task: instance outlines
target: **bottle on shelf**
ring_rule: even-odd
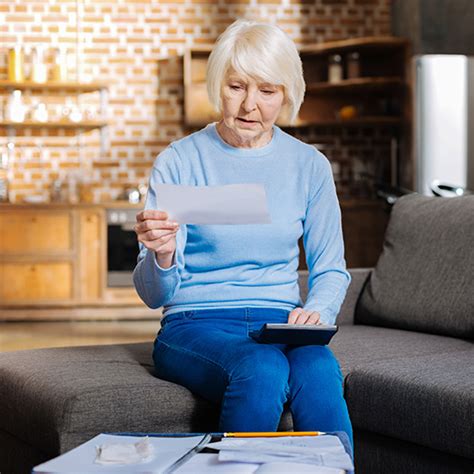
[[[353,52],[347,55],[347,78],[350,79],[359,78],[361,74],[360,73],[360,56],[358,52]]]
[[[341,55],[337,54],[329,56],[328,79],[328,83],[336,83],[341,81],[343,77],[342,71],[342,60]]]
[[[36,83],[43,83],[47,82],[47,66],[45,62],[44,50],[42,46],[38,45],[33,48],[32,55],[32,61],[31,80]]]
[[[56,48],[54,51],[54,59],[51,77],[51,80],[55,82],[68,82],[68,57],[67,50],[63,48]]]
[[[6,109],[5,118],[8,121],[17,123],[21,123],[25,121],[26,111],[26,107],[23,102],[22,94],[21,90],[14,90],[9,96]]]
[[[24,52],[23,48],[21,44],[18,44],[8,50],[8,80],[15,82],[21,82],[25,80],[24,73]]]
[[[64,184],[63,180],[59,179],[56,179],[51,183],[50,188],[50,193],[49,197],[51,202],[63,202],[67,200],[67,196],[65,194],[66,189],[64,188]]]
[[[37,122],[46,123],[48,120],[48,111],[45,103],[43,102],[38,102],[40,103],[35,103],[32,109],[31,118],[32,120]]]

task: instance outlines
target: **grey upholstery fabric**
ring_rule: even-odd
[[[46,454],[38,451],[35,446],[30,445],[17,438],[16,437],[4,432],[0,428],[0,473],[9,474],[30,474],[33,467],[54,457],[58,453]]]
[[[372,268],[356,268],[348,270],[351,275],[351,281],[347,290],[347,292],[336,321],[336,325],[341,325],[354,324],[354,320],[355,310],[363,289],[371,274]]]
[[[371,363],[354,368],[350,373],[346,381],[345,395],[348,403],[353,424],[359,428],[411,442],[438,450],[474,459],[474,363],[474,350],[470,349],[446,354],[403,357],[391,360],[375,360]]]
[[[217,410],[204,400],[196,397],[184,388],[152,376],[151,344],[129,344],[23,351],[0,354],[0,429],[46,452],[67,450],[100,432],[115,431],[182,432],[199,431],[215,431],[217,424]]]
[[[420,356],[445,356],[473,350],[473,343],[469,341],[437,335],[417,333],[418,332],[361,325],[348,326],[343,324],[330,342],[329,346],[338,360],[344,375],[359,367],[371,366],[376,362],[381,366],[392,361]]]
[[[400,197],[394,205],[386,233],[382,253],[363,293],[356,314],[356,323],[408,329],[474,339],[474,195],[445,199],[412,194]]]
[[[338,360],[345,378],[345,394],[353,425],[359,428],[455,454],[474,458],[474,424],[468,421],[474,419],[474,344],[470,341],[442,336],[395,329],[357,325],[352,326],[342,325],[331,341],[330,347]]]
[[[53,456],[70,449],[101,432],[198,432],[217,431],[219,411],[217,407],[194,395],[183,387],[154,377],[151,357],[152,343],[121,345],[90,346],[13,352],[0,354],[0,429]],[[287,412],[281,422],[280,429],[292,429],[291,418]]]
[[[421,446],[371,432],[357,429],[354,431],[355,449],[355,456],[357,467],[356,473],[367,474],[472,474],[474,470],[474,461]]]

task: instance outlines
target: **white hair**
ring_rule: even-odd
[[[295,44],[285,32],[275,25],[240,19],[231,24],[219,37],[209,57],[207,65],[207,89],[210,102],[218,112],[222,111],[221,93],[224,80],[230,68],[234,69],[237,73],[272,84],[283,86],[288,116],[290,123],[294,121],[303,101],[305,90],[305,85],[301,60]]]

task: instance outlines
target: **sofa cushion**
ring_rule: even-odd
[[[473,339],[474,335],[474,196],[443,198],[411,194],[400,197],[394,205],[387,229],[382,253],[365,287],[356,310],[355,323],[415,330]]]
[[[67,450],[101,432],[139,431],[148,432],[173,432],[214,431],[217,425],[217,410],[204,400],[195,396],[186,389],[153,376],[152,343],[91,346],[11,352],[0,354],[0,429],[42,450],[47,454],[53,449],[53,454]]]
[[[447,356],[461,352],[474,350],[472,341],[431,334],[425,334],[413,331],[361,325],[342,325],[331,341],[329,346],[337,358],[344,376],[346,376],[356,368],[370,366],[376,361],[382,364],[387,361],[423,356],[430,356],[434,355]]]
[[[474,459],[474,423],[474,363],[474,349],[444,354],[435,354],[406,357],[388,360],[378,360],[353,368],[345,382],[345,394],[353,425],[361,429],[400,439],[442,451]]]
[[[338,360],[345,378],[345,395],[354,429],[364,430],[460,455],[473,457],[474,427],[470,420],[474,419],[474,345],[471,341],[438,335],[388,328],[359,325],[342,325],[331,341],[330,347]]]
[[[152,343],[93,346],[33,350],[4,353],[0,354],[0,430],[36,447],[51,457],[70,449],[102,432],[198,432],[217,431],[219,411],[217,407],[194,395],[184,387],[159,379],[153,375]],[[291,429],[291,415],[286,411],[279,429]]]

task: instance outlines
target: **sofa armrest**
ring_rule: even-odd
[[[347,291],[346,295],[336,320],[338,325],[349,325],[354,324],[355,309],[361,293],[373,269],[374,268],[354,268],[348,269],[352,279]]]

